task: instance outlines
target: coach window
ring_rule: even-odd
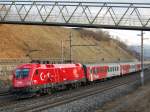
[[[109,72],[111,72],[111,67],[109,67]]]
[[[94,69],[94,74],[97,74],[97,68]]]
[[[92,69],[90,69],[90,74],[92,74]]]
[[[112,72],[112,67],[110,67],[110,72]]]
[[[96,68],[95,69],[94,67],[93,72],[95,75]]]
[[[101,72],[100,71],[99,66],[97,69],[97,73]]]
[[[96,73],[98,74],[98,66],[96,69]]]
[[[95,68],[94,71],[95,75],[97,72],[97,68]]]

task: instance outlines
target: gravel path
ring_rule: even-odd
[[[96,112],[150,112],[150,82],[149,82],[144,86],[139,88],[135,91],[123,97],[119,98],[107,103],[100,108],[101,109],[96,110]]]

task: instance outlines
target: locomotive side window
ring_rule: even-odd
[[[36,75],[38,75],[38,70],[35,71]]]
[[[23,78],[27,77],[29,73],[29,69],[17,69],[16,72],[15,76],[17,77],[15,78]]]
[[[97,74],[97,68],[94,69],[94,74]]]

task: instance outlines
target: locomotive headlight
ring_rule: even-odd
[[[32,80],[34,81],[30,81],[30,85],[32,85],[37,84],[37,80]]]
[[[37,80],[33,80],[32,83],[33,84],[37,84]]]
[[[33,83],[30,81],[29,80],[27,84],[30,85]]]

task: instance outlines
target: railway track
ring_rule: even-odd
[[[139,79],[135,79],[137,80],[134,80],[134,82],[132,81],[131,83],[131,80],[129,81],[130,80],[123,82],[122,81],[111,86],[106,88],[95,88],[94,90],[92,89],[87,92],[88,91],[81,93],[65,98],[62,98],[61,100],[53,102],[48,102],[41,105],[39,105],[35,107],[30,108],[22,110],[21,111],[25,112],[29,111],[27,112],[35,112],[45,110],[50,108],[57,107],[57,106],[66,104],[74,101],[79,100],[83,98],[85,98],[89,96],[96,95],[94,94],[102,93],[109,90],[122,86],[128,85],[132,83],[138,83],[139,81]]]
[[[9,92],[7,91],[5,92],[0,92],[0,96],[4,96],[9,95]]]
[[[89,96],[93,94],[93,95],[100,92],[106,91],[106,89],[106,87],[108,91],[109,89],[119,86],[119,84],[123,85],[125,83],[129,83],[129,81],[125,81],[128,80],[128,77],[125,77],[126,80],[124,81],[126,82],[119,81],[119,77],[118,79],[114,79],[114,82],[113,82],[110,80],[106,81],[109,82],[110,82],[108,86],[107,84],[107,87],[104,85],[107,83],[103,82],[101,84],[97,84],[97,86],[94,85],[85,90],[80,92],[73,93],[70,95],[65,95],[61,97],[53,99],[51,99],[51,96],[49,99],[45,100],[43,98],[43,101],[38,101],[40,100],[36,101],[39,103],[35,103],[31,104],[27,107],[19,107],[18,105],[16,109],[15,107],[15,112],[19,112],[34,111],[38,111],[49,108],[54,107],[60,105],[64,103],[67,103],[72,101],[77,100],[76,98],[80,98],[78,99],[85,97]],[[129,76],[132,77],[134,76]],[[111,88],[110,87],[111,84]],[[93,87],[94,86],[94,89]]]
[[[8,87],[4,88],[0,88],[0,96],[5,96],[11,94],[9,92],[9,88],[11,87]]]
[[[57,107],[57,106],[65,104],[79,99],[94,95],[99,93],[103,93],[103,92],[111,89],[116,88],[120,86],[128,85],[129,83],[133,83],[133,79],[135,81],[139,81],[140,78],[137,72],[135,75],[130,75],[123,78],[122,77],[113,79],[112,80],[108,80],[103,82],[97,83],[94,85],[90,85],[86,87],[82,87],[78,89],[73,90],[69,90],[65,92],[59,93],[54,95],[41,97],[42,98],[37,98],[26,100],[12,102],[12,104],[8,105],[5,108],[3,105],[2,109],[0,106],[0,111],[21,112],[35,112],[48,109],[48,108]]]
[[[58,101],[47,103],[40,105],[38,105],[38,106],[26,109],[20,111],[20,110],[17,112],[21,111],[19,112],[23,111],[21,112],[28,112],[26,111],[31,112],[35,112],[44,110],[55,107],[69,103],[80,99],[83,98],[87,98],[85,97],[91,96],[97,94],[101,92],[101,93],[108,90],[113,89],[117,87],[122,86],[129,84],[128,80],[126,83],[122,83],[114,85],[108,88],[106,88],[99,90],[92,91],[86,92],[85,91],[83,95],[83,93],[81,94],[74,95],[70,97],[61,99],[62,100]]]
[[[13,94],[12,96],[8,91],[4,91],[6,92],[0,92],[0,107],[4,105],[5,104],[9,103],[14,100]]]

